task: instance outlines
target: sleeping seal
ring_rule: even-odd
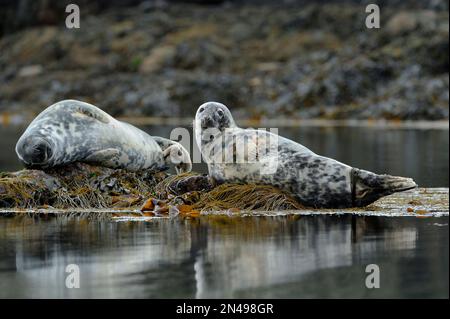
[[[196,142],[208,167],[210,178],[217,183],[230,182],[264,184],[272,185],[291,194],[301,203],[306,206],[316,208],[344,208],[365,206],[384,196],[417,187],[416,183],[410,178],[399,177],[387,175],[380,175],[364,170],[352,167],[332,159],[315,154],[307,148],[293,141],[263,130],[245,129],[237,127],[229,110],[225,105],[214,102],[209,102],[200,106],[196,114],[194,124]]]
[[[74,100],[64,100],[50,106],[38,115],[32,122],[20,138],[16,146],[16,152],[20,161],[27,167],[36,168],[45,168],[62,165],[74,162],[82,162],[112,168],[119,168],[134,171],[145,169],[161,170],[166,168],[169,163],[175,164],[176,173],[190,171],[192,166],[189,154],[179,143],[159,137],[153,137],[133,126],[115,119],[100,109],[90,104]]]

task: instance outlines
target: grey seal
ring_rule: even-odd
[[[208,167],[209,175],[214,183],[232,182],[237,183],[250,183],[271,185],[290,193],[301,203],[306,206],[316,208],[344,208],[365,206],[386,195],[415,188],[417,184],[410,178],[376,174],[368,171],[352,167],[330,158],[324,157],[316,154],[301,144],[265,130],[243,129],[237,126],[228,108],[224,104],[213,102],[208,102],[199,107],[196,114],[194,124],[196,142]]]
[[[117,168],[135,171],[146,169],[165,170],[170,164],[174,164],[177,173],[190,171],[192,166],[189,154],[181,144],[161,137],[151,136],[139,129],[127,123],[119,121],[97,107],[87,103],[75,100],[63,100],[50,106],[43,111],[32,121],[16,144],[16,152],[20,161],[27,167],[34,168],[45,168],[63,165],[75,162],[82,162],[112,168]]]

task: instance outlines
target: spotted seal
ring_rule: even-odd
[[[210,178],[216,183],[230,182],[263,184],[272,185],[291,194],[301,203],[309,207],[318,208],[344,208],[365,206],[384,196],[417,187],[416,183],[410,178],[399,177],[387,175],[380,175],[344,164],[333,159],[317,155],[301,144],[267,131],[250,129],[242,129],[237,126],[229,110],[225,105],[214,102],[208,102],[199,107],[195,117],[194,125],[196,142],[208,167]]]
[[[16,147],[16,152],[20,161],[27,167],[34,168],[45,168],[63,165],[75,162],[82,162],[112,168],[119,168],[134,171],[145,169],[163,170],[170,164],[174,164],[177,173],[190,171],[192,166],[189,154],[179,143],[161,137],[151,136],[139,129],[127,123],[119,121],[95,106],[90,104],[75,100],[64,100],[49,106],[34,119],[17,142]]]

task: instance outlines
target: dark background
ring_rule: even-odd
[[[31,118],[45,107],[63,99],[74,98],[95,104],[115,116],[139,116],[192,117],[198,106],[208,100],[220,101],[229,106],[237,118],[292,118],[434,120],[448,119],[449,87],[448,39],[449,31],[448,1],[433,0],[425,1],[162,1],[75,1],[81,9],[81,29],[65,28],[65,5],[74,1],[1,1],[0,7],[0,113]],[[366,5],[373,2],[379,4],[381,13],[381,29],[366,29]]]

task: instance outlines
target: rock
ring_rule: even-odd
[[[142,212],[146,212],[153,211],[155,207],[155,199],[153,198],[149,198],[151,199],[146,200],[144,204],[142,206],[140,210]]]
[[[293,10],[293,5],[274,5],[266,2],[258,6],[232,3],[219,7],[188,4],[172,4],[161,9],[154,1],[139,6],[112,7],[93,16],[87,7],[87,18],[83,20],[83,30],[70,30],[54,26],[38,26],[8,34],[0,38],[0,111],[32,117],[52,103],[69,97],[95,104],[114,116],[192,117],[199,105],[208,100],[217,100],[229,105],[235,113],[248,118],[301,116],[308,117],[391,118],[394,114],[401,119],[445,119],[448,113],[447,97],[448,81],[448,10],[446,2],[433,1],[424,3],[416,2],[407,6],[398,0],[383,7],[382,29],[372,32],[361,32],[361,23],[366,16],[360,5],[353,2],[318,4],[307,0],[301,10]],[[414,77],[402,78],[413,65],[421,68],[419,84]],[[405,82],[411,82],[414,89],[407,88]]]
[[[59,33],[57,27],[44,27],[39,29],[31,29],[22,33],[11,45],[8,51],[14,59],[14,63],[24,63],[43,64],[55,58],[55,48],[53,44],[55,43]]]
[[[18,72],[18,76],[21,77],[31,77],[36,76],[42,73],[43,72],[43,68],[42,65],[30,65],[28,66],[22,67]]]
[[[408,33],[420,28],[427,30],[434,30],[437,26],[437,15],[434,11],[428,10],[424,10],[420,11],[415,11],[413,12],[403,11],[396,14],[387,22],[386,26],[386,30],[390,35],[395,36],[400,36],[404,34]]]
[[[121,195],[117,196],[113,196],[111,202],[114,207],[121,208],[134,207],[137,205],[141,202],[142,202],[143,197],[142,196],[130,195]]]
[[[150,54],[145,58],[144,58],[139,70],[143,74],[156,72],[162,68],[167,64],[174,58],[176,52],[175,47],[169,45],[165,45],[156,48],[152,50]]]
[[[0,208],[8,207],[23,208],[33,208],[39,206],[48,205],[58,209],[65,208],[94,208],[139,206],[148,195],[154,191],[154,187],[167,176],[165,173],[146,170],[141,172],[127,172],[123,170],[117,170],[80,163],[75,163],[64,167],[57,167],[45,170],[23,170],[13,173],[6,173],[0,180],[0,204]]]

